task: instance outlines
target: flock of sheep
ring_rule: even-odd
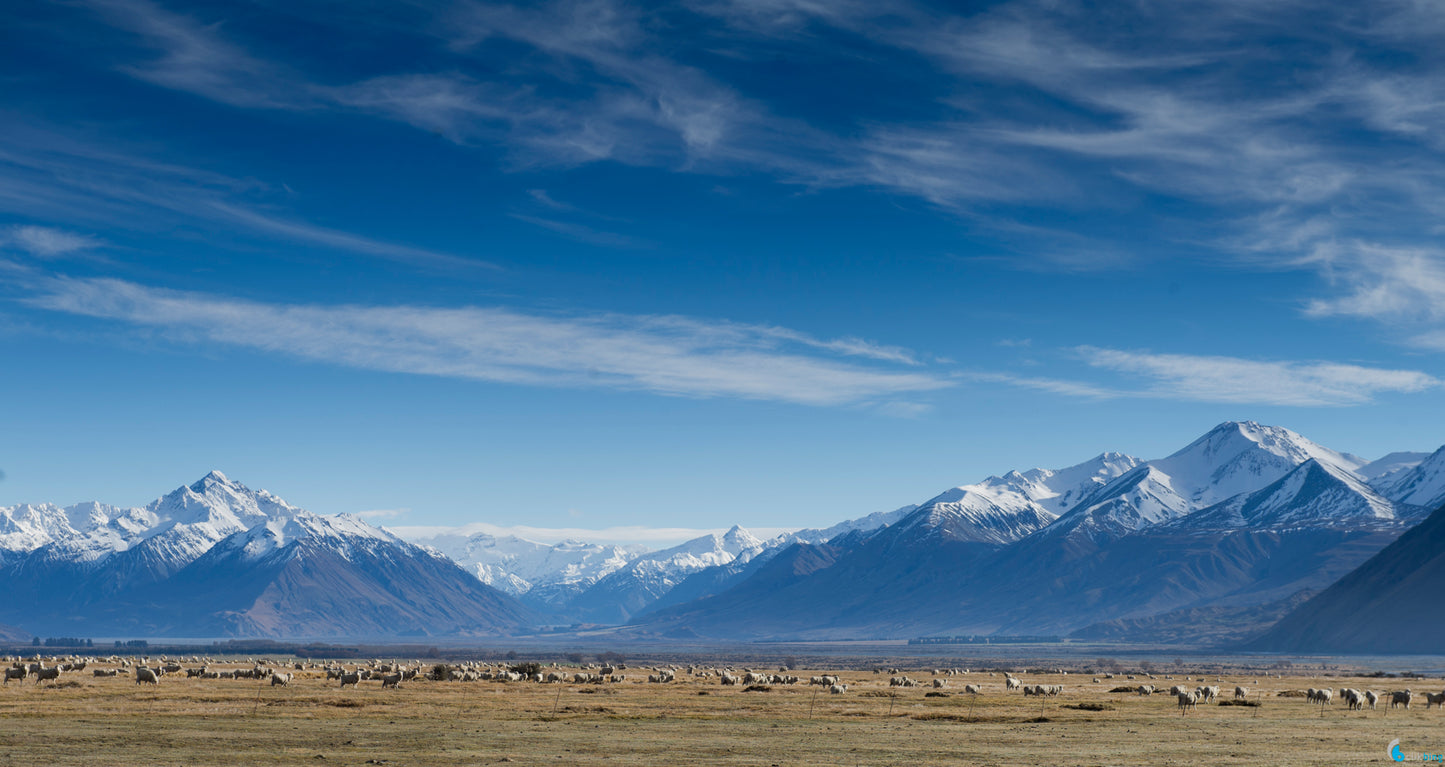
[[[163,657],[153,664],[148,658],[131,659],[114,656],[100,659],[50,659],[54,665],[47,665],[44,659],[12,659],[4,671],[4,683],[34,678],[37,684],[58,681],[62,674],[82,672],[91,664],[105,667],[92,669],[94,677],[116,677],[127,670],[137,684],[157,685],[164,676],[175,675],[198,679],[246,679],[268,681],[270,686],[289,686],[298,672],[338,683],[341,688],[360,686],[363,681],[379,681],[382,688],[400,688],[402,683],[421,678],[436,682],[530,682],[548,684],[614,684],[626,682],[625,665],[592,664],[570,673],[554,663],[550,667],[479,663],[425,664],[419,661],[406,664],[373,660],[347,668],[337,663],[275,663],[265,660],[247,660],[244,668],[216,669],[210,659],[190,658],[191,666]],[[676,683],[679,674],[704,682],[715,679],[723,686],[743,686],[750,689],[799,684],[803,680],[781,668],[775,672],[692,665],[651,667],[645,681],[650,684]],[[1337,697],[1351,710],[1373,709],[1387,694],[1390,707],[1410,708],[1416,697],[1410,689],[1381,694],[1372,690],[1311,688],[1303,695],[1309,703],[1329,707]],[[1201,685],[1191,688],[1176,684],[1167,690],[1182,714],[1221,697],[1220,685]],[[1021,691],[1025,697],[1057,697],[1065,691],[1062,684],[1029,684],[1010,673],[1003,673],[1004,692]],[[848,693],[848,686],[836,673],[811,676],[807,681],[837,695]],[[972,673],[966,669],[934,669],[930,686],[936,690],[949,687],[949,677]],[[926,684],[888,668],[890,687],[920,687]],[[1109,692],[1133,692],[1143,696],[1166,692],[1152,684],[1112,688]],[[1427,707],[1445,707],[1445,691],[1423,693]],[[982,695],[984,688],[980,681],[962,685],[963,694]],[[1237,685],[1233,692],[1234,701],[1249,701],[1250,689]],[[1059,668],[1051,673],[1067,676],[1067,672]]]

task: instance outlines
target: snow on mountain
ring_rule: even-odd
[[[356,517],[345,514],[328,517],[319,515],[300,509],[296,509],[285,516],[277,515],[246,530],[239,531],[217,543],[216,550],[236,549],[245,561],[254,561],[270,555],[300,541],[304,541],[313,546],[324,546],[348,560],[355,546],[375,542],[405,545],[404,541],[387,531],[373,527]]]
[[[1139,464],[1138,459],[1119,453],[1104,453],[1086,462],[1058,470],[1034,469],[1024,472],[1012,471],[1001,477],[990,477],[979,483],[954,488],[926,502],[895,526],[897,535],[921,538],[938,537],[949,540],[1004,544],[1013,542],[1050,525],[1060,513]]]
[[[1312,527],[1357,526],[1367,523],[1396,521],[1397,514],[1394,504],[1379,495],[1355,475],[1311,458],[1277,481],[1255,492],[1236,496],[1178,520],[1171,526],[1180,529],[1273,529],[1308,526]]]
[[[156,516],[142,509],[124,509],[93,502],[87,502],[64,508],[49,504],[23,504],[12,507],[0,507],[0,550],[18,553],[30,552],[47,545],[74,540],[78,538],[90,540],[93,545],[81,548],[86,550],[105,551],[121,550],[156,523]]]
[[[893,511],[883,512],[875,512],[866,516],[841,522],[826,528],[816,528],[800,530],[779,536],[776,542],[784,544],[795,542],[812,543],[823,543],[843,535],[854,532],[868,533],[892,525],[918,509],[917,504],[909,504]]]
[[[1150,463],[1137,467],[1096,491],[1044,532],[1046,536],[1077,534],[1097,541],[1116,538],[1141,529],[1182,517],[1191,511],[1191,505],[1174,489],[1171,477]]]
[[[1377,485],[1377,489],[1385,496],[1398,503],[1421,507],[1431,511],[1445,503],[1445,447],[1443,447],[1410,469],[1384,477],[1385,482]]]
[[[1050,524],[1056,517],[1027,497],[1006,487],[992,487],[982,484],[951,489],[921,505],[919,509],[892,527],[892,534],[898,537],[919,540],[933,538],[957,541],[1003,544],[1010,543]]]
[[[1373,485],[1386,478],[1399,472],[1414,468],[1430,456],[1430,453],[1401,451],[1388,454],[1357,469],[1355,473],[1364,478]]]
[[[981,484],[985,486],[1005,487],[1024,496],[1037,503],[1055,516],[1061,515],[1111,481],[1139,465],[1141,461],[1131,456],[1115,452],[1107,452],[1079,464],[1058,470],[1034,469],[1024,472],[1012,471],[1002,477],[990,477]]]
[[[516,597],[537,590],[533,597],[543,602],[553,601],[562,594],[578,591],[626,565],[630,561],[647,550],[641,545],[620,546],[589,543],[571,540],[549,545],[513,536],[495,536],[483,533],[473,535],[443,534],[417,539],[416,543],[435,548],[477,576],[483,582]]]
[[[1169,477],[1171,488],[1195,508],[1202,508],[1242,493],[1251,492],[1272,483],[1306,461],[1311,459],[1351,474],[1366,462],[1321,446],[1288,429],[1245,421],[1223,423],[1181,450],[1165,458],[1148,462]]]
[[[573,613],[590,620],[623,622],[666,593],[687,577],[708,567],[745,562],[769,548],[769,544],[737,525],[722,534],[707,534],[667,549],[641,555],[614,572],[600,579],[574,599],[569,606]]]
[[[1246,421],[1222,423],[1186,447],[1165,458],[1149,461],[1095,492],[1048,529],[1048,535],[1077,533],[1096,541],[1115,538],[1155,525],[1169,522],[1234,498],[1243,505],[1246,496],[1274,483],[1312,460],[1331,474],[1350,479],[1351,487],[1364,485],[1354,471],[1366,463],[1362,459],[1325,448],[1289,430]],[[1289,516],[1281,511],[1274,516]],[[1353,490],[1342,491],[1347,497]]]

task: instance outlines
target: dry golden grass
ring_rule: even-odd
[[[1172,697],[1108,693],[1121,680],[1027,674],[1025,683],[1064,684],[1064,695],[1042,700],[1003,691],[1002,677],[977,674],[950,678],[948,698],[924,696],[931,688],[894,689],[895,696],[865,694],[888,691],[888,674],[830,669],[850,685],[842,696],[805,684],[809,675],[826,671],[797,671],[805,683],[752,692],[682,675],[672,684],[646,684],[645,671],[629,668],[627,682],[602,686],[519,683],[411,681],[398,690],[382,690],[377,680],[344,690],[318,672],[303,672],[286,688],[252,680],[201,680],[165,676],[158,686],[137,686],[131,677],[93,678],[90,670],[66,675],[55,688],[12,682],[0,690],[0,765],[475,765],[507,762],[526,765],[875,765],[978,764],[982,765],[1333,764],[1384,762],[1386,743],[1398,737],[1405,751],[1445,752],[1445,715],[1438,709],[1347,711],[1340,701],[1326,710],[1278,692],[1313,687],[1417,691],[1445,688],[1440,680],[1221,677],[1224,697],[1244,683],[1261,707],[1204,705],[1182,717]],[[964,682],[984,684],[981,697],[962,694]],[[1158,678],[1155,685],[1200,683]]]

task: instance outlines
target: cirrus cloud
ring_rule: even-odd
[[[909,352],[850,339],[827,342],[789,329],[683,317],[600,314],[584,316],[546,316],[497,307],[335,306],[274,304],[154,288],[115,279],[48,278],[27,302],[46,309],[159,329],[181,343],[219,343],[356,368],[527,385],[601,387],[697,397],[731,397],[819,406],[886,405],[895,398],[952,387],[948,379],[918,370],[905,371],[819,356],[818,352],[869,360],[912,361]]]

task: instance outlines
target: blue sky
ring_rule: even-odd
[[[1226,419],[1259,419],[1363,456],[1440,447],[1445,319],[1443,16],[1428,3],[1317,4],[1269,2],[931,4],[793,0],[701,0],[659,6],[619,2],[201,3],[83,0],[0,8],[0,354],[7,372],[0,380],[0,503],[92,500],[138,505],[213,468],[319,512],[365,512],[384,525],[701,528],[819,525],[901,505],[1012,468],[1065,466],[1109,449],[1158,458]]]

